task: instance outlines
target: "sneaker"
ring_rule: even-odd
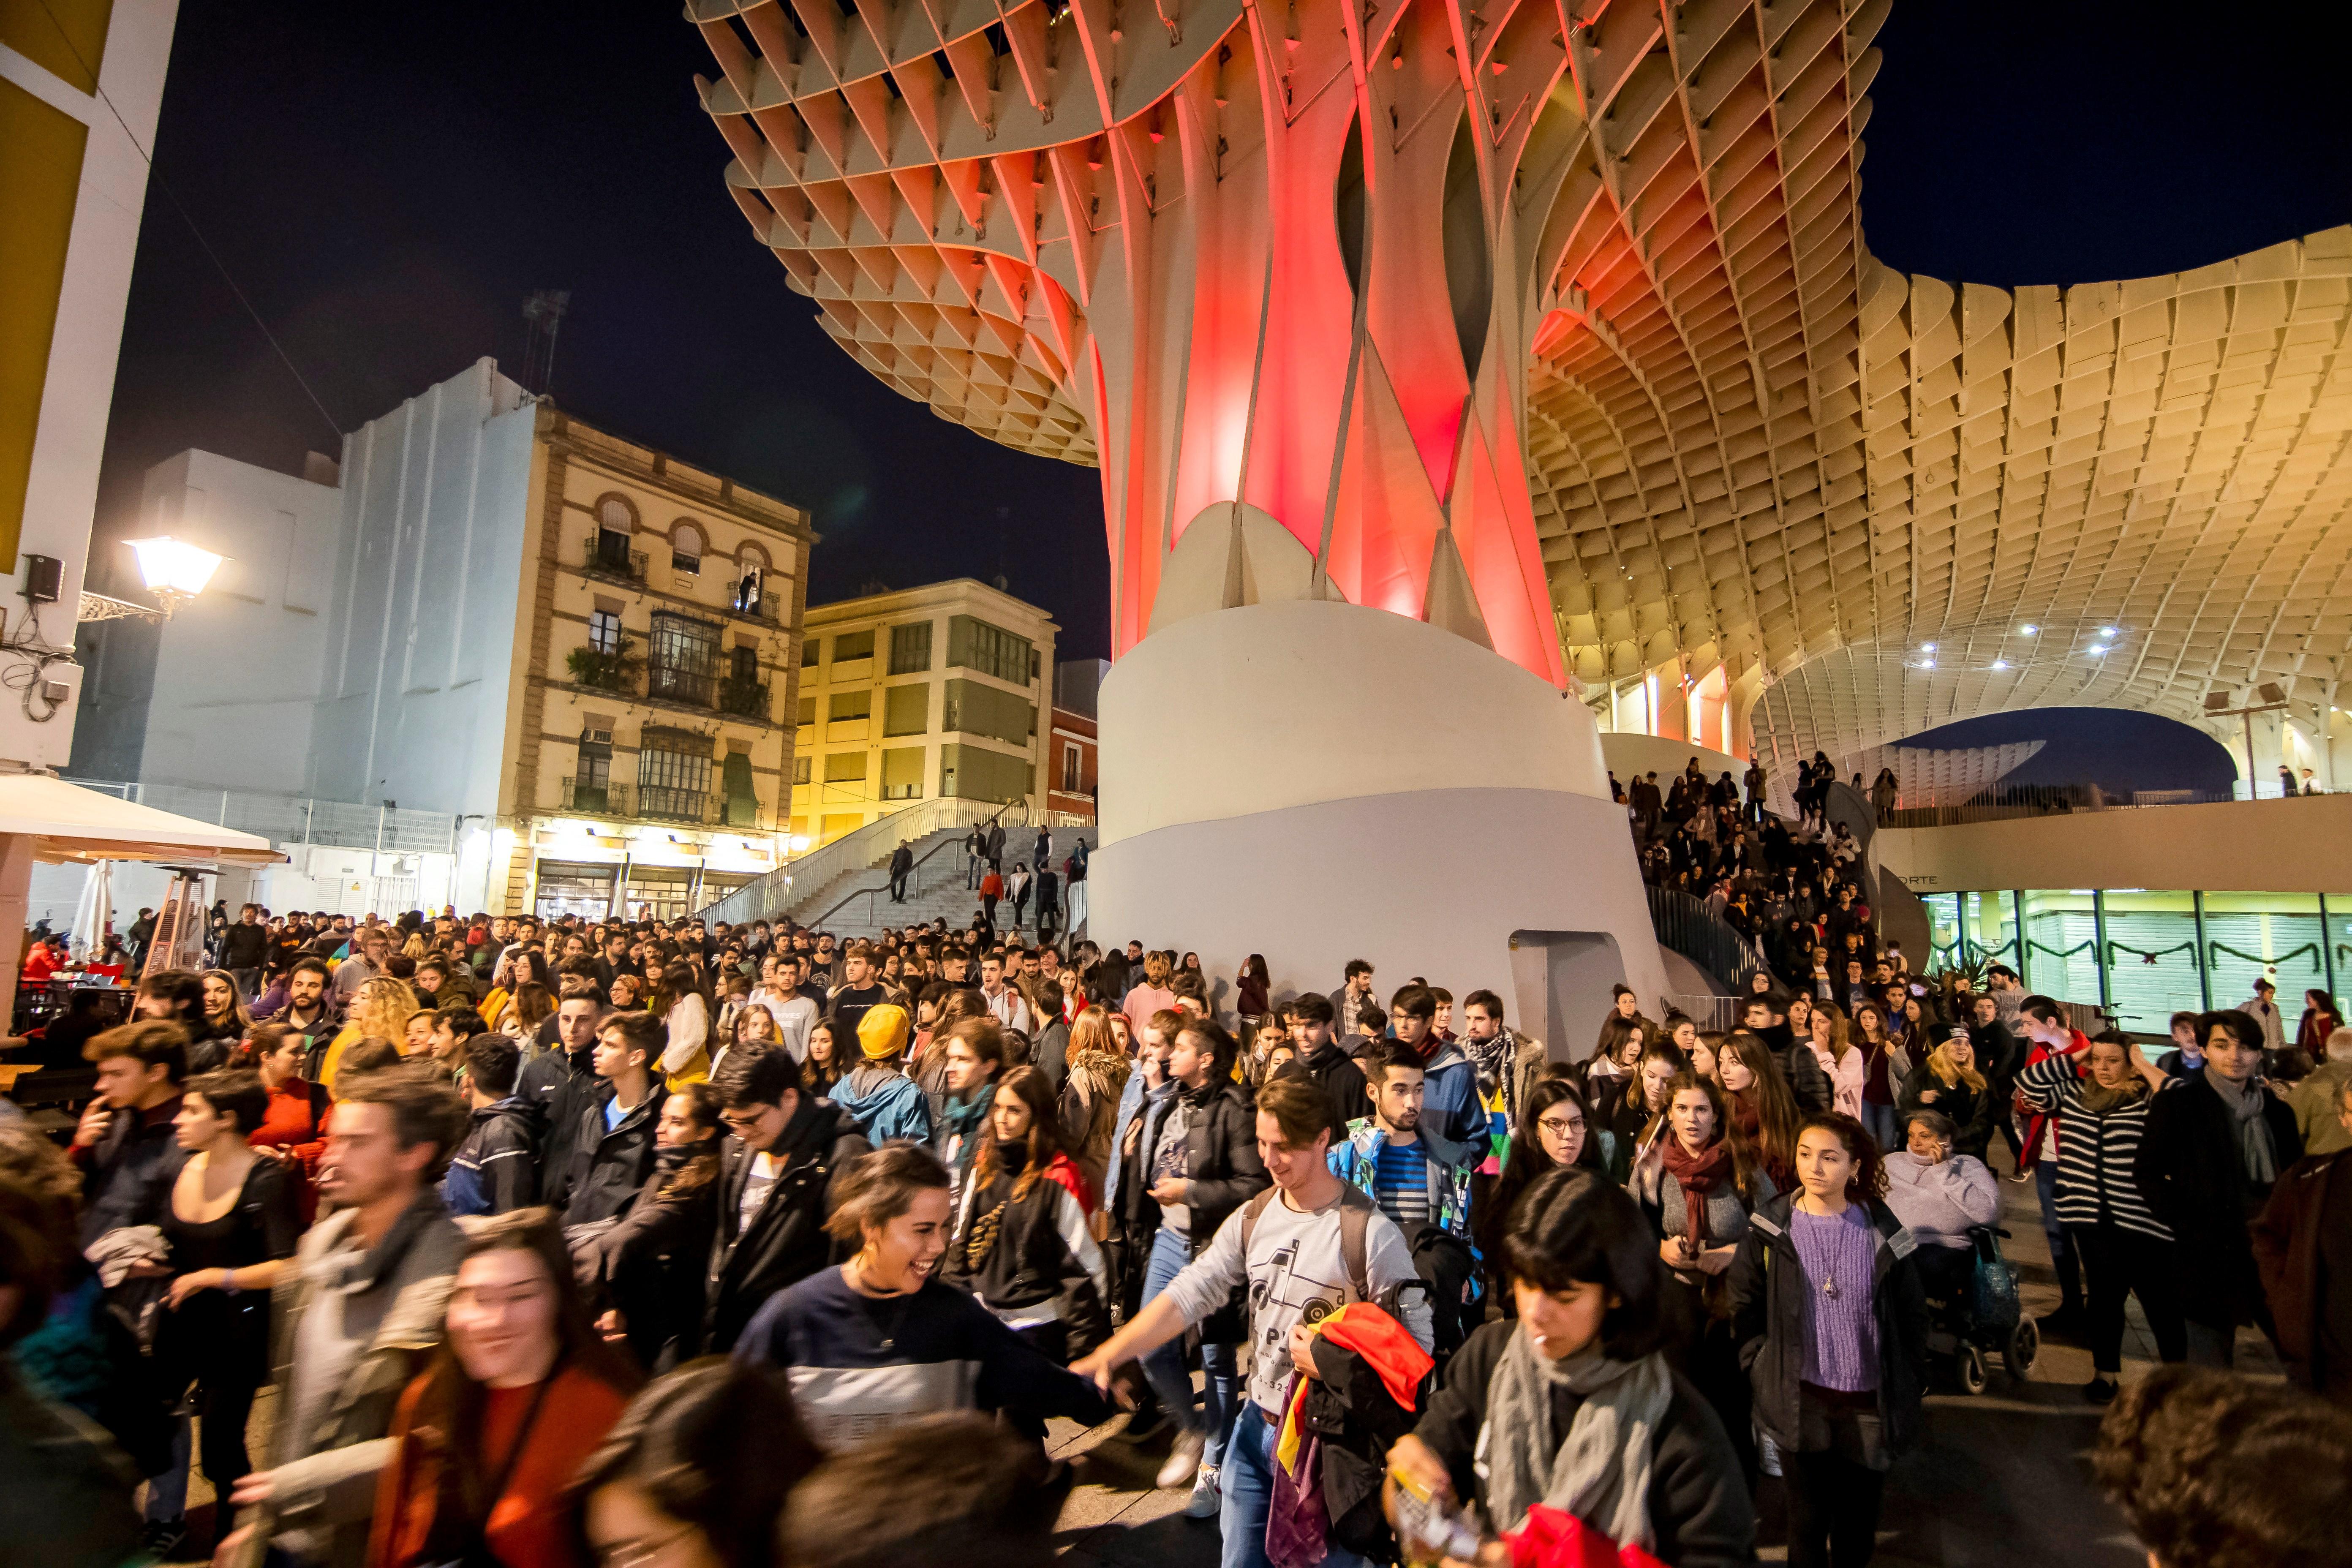
[[[1168,1422],[1165,1410],[1156,1405],[1149,1409],[1133,1412],[1129,1415],[1126,1426],[1117,1435],[1117,1441],[1138,1443],[1148,1440],[1156,1436]]]
[[[1197,1472],[1191,1499],[1183,1511],[1188,1518],[1207,1519],[1217,1516],[1221,1504],[1221,1493],[1218,1471],[1215,1468],[1202,1465]]]
[[[172,1563],[183,1556],[189,1539],[189,1531],[184,1518],[163,1521],[150,1521],[143,1526],[141,1541],[141,1551],[156,1563]]]
[[[2095,1374],[2094,1378],[2083,1387],[2083,1393],[2087,1401],[2095,1405],[2104,1405],[2112,1403],[2118,1394],[2118,1385],[2116,1381],[2103,1374]]]
[[[1160,1489],[1175,1489],[1192,1484],[1199,1469],[1205,1445],[1205,1433],[1185,1428],[1177,1434],[1168,1459],[1158,1472],[1155,1484]]]

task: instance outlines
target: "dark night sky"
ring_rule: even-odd
[[[583,416],[814,509],[821,533],[811,597],[997,572],[1061,621],[1066,657],[1108,652],[1107,569],[1095,471],[1011,453],[894,395],[832,346],[722,189],[725,147],[694,100],[691,77],[714,68],[675,4],[292,5],[246,0],[184,0],[156,151],[158,174],[187,207],[345,430],[488,353],[520,367],[520,301],[534,288],[573,291],[556,360],[555,396]],[[2339,7],[2250,26],[2208,6],[2078,1],[2021,9],[1896,0],[1873,96],[1863,211],[1872,248],[1900,269],[2004,284],[2087,281],[2191,267],[2352,219],[2352,149],[2339,110],[2348,23]],[[131,299],[99,512],[100,540],[122,537],[145,468],[191,445],[298,472],[305,448],[336,451],[334,433],[268,347],[160,192],[151,192]]]

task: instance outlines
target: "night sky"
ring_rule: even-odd
[[[282,468],[486,353],[520,369],[522,299],[534,289],[570,289],[552,391],[580,416],[814,510],[819,532],[812,601],[961,575],[997,576],[1060,621],[1064,658],[1108,653],[1107,565],[1096,472],[1000,448],[889,391],[831,345],[722,188],[727,149],[694,99],[692,76],[716,69],[676,4],[293,5],[243,0],[183,0],[155,163],[326,405],[322,416],[246,315],[160,189],[152,189],[131,298],[92,555],[99,587],[149,466],[192,446]],[[1865,136],[1864,216],[1872,249],[1899,269],[1993,283],[2069,283],[2187,268],[2352,219],[2352,143],[2340,115],[2349,22],[2339,6],[2252,24],[2206,5],[2084,3],[2023,8],[1895,0]]]

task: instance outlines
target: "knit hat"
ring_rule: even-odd
[[[890,1004],[880,1004],[869,1007],[861,1018],[857,1031],[861,1049],[866,1059],[882,1060],[896,1057],[902,1051],[908,1035],[908,1016],[904,1008]]]

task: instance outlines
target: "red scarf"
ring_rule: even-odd
[[[1694,1250],[1704,1250],[1710,1243],[1707,1207],[1708,1195],[1734,1175],[1734,1165],[1728,1139],[1717,1139],[1698,1154],[1690,1154],[1670,1131],[1659,1140],[1664,1169],[1674,1176],[1684,1192],[1688,1239]]]

